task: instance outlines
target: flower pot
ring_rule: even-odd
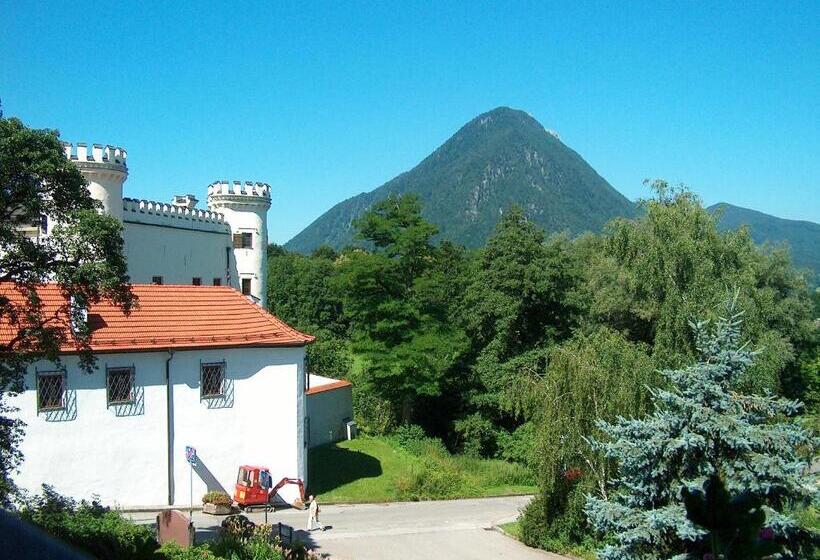
[[[217,515],[227,515],[231,513],[232,508],[228,505],[219,505],[211,503],[206,503],[203,507],[203,512],[208,514]]]

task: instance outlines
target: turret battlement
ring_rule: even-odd
[[[65,155],[70,160],[80,163],[94,163],[116,165],[126,168],[127,151],[123,148],[109,145],[92,144],[89,150],[88,144],[80,142],[74,143],[62,142]]]
[[[271,186],[266,183],[246,181],[233,181],[231,182],[223,180],[212,183],[208,188],[208,197],[224,195],[233,196],[239,196],[258,197],[264,199],[269,203]]]

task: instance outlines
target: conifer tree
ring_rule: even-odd
[[[741,313],[735,311],[735,297],[727,307],[727,314],[712,325],[707,322],[693,324],[699,361],[683,369],[662,372],[670,388],[651,390],[656,412],[643,419],[619,419],[614,423],[600,421],[598,425],[606,437],[606,441],[594,441],[592,445],[618,464],[618,475],[608,496],[588,496],[586,510],[590,522],[597,530],[611,534],[612,540],[599,554],[600,560],[644,560],[666,558],[696,558],[689,555],[693,544],[702,540],[705,532],[688,518],[683,499],[684,490],[693,491],[702,488],[706,480],[717,476],[732,495],[747,494],[760,500],[766,514],[765,525],[775,538],[794,552],[800,529],[786,512],[791,507],[816,495],[816,484],[809,474],[806,460],[817,447],[817,442],[805,429],[787,419],[799,411],[801,403],[777,397],[740,394],[733,390],[733,383],[752,365],[755,354],[740,338]]]

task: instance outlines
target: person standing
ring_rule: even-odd
[[[315,528],[319,528],[323,531],[325,530],[325,526],[321,524],[319,520],[319,516],[320,510],[318,503],[314,496],[310,495],[308,499],[309,503],[308,511],[309,511],[307,530],[311,531]]]

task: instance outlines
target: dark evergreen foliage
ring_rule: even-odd
[[[732,384],[752,365],[755,354],[740,337],[741,315],[733,300],[722,317],[713,322],[700,322],[693,325],[699,357],[697,364],[681,369],[663,371],[670,389],[653,389],[654,413],[642,419],[620,418],[612,423],[600,420],[599,427],[606,436],[594,441],[594,447],[619,465],[613,488],[600,495],[590,495],[586,506],[590,521],[597,530],[611,534],[614,542],[599,552],[601,560],[630,560],[638,558],[685,558],[690,545],[704,536],[704,530],[687,517],[683,501],[683,490],[696,491],[710,478],[718,477],[733,495],[747,494],[765,505],[766,523],[778,539],[791,542],[800,529],[787,513],[789,507],[809,501],[816,493],[816,477],[808,474],[808,463],[817,448],[817,441],[802,426],[787,419],[799,412],[801,405],[797,402],[773,396],[743,395],[732,390]]]

